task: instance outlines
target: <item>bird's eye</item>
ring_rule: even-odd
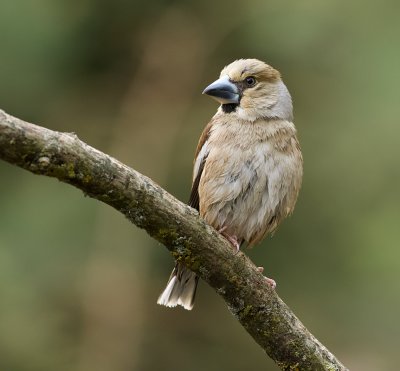
[[[257,81],[255,77],[251,76],[249,76],[245,78],[245,82],[248,87],[251,87],[255,85]]]

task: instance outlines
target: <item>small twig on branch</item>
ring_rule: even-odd
[[[283,370],[347,370],[344,366],[310,333],[287,306],[269,286],[265,284],[264,278],[253,263],[241,252],[235,255],[229,243],[201,219],[196,211],[179,201],[151,180],[113,158],[91,147],[78,139],[77,135],[57,132],[25,122],[11,116],[0,110],[0,158],[36,174],[50,176],[81,189],[86,195],[104,202],[124,214],[131,222],[147,231],[150,235],[168,248],[175,259],[182,262],[201,277],[205,281],[224,299],[232,313],[254,339],[279,366]]]

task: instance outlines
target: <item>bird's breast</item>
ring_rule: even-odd
[[[288,205],[288,201],[294,205],[297,196],[295,188],[298,182],[296,172],[301,163],[293,153],[291,139],[295,134],[293,123],[272,122],[264,122],[248,124],[223,122],[214,126],[205,145],[204,153],[207,157],[199,185],[200,213],[211,225],[218,229],[224,227],[232,234],[243,240],[252,241],[256,235],[264,235],[268,228],[274,229],[282,215],[291,211],[293,205]]]

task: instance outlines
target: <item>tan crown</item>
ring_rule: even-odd
[[[269,65],[264,62],[257,59],[239,59],[226,66],[221,72],[221,76],[228,75],[231,81],[236,82],[240,81],[244,79],[249,76],[253,76],[259,81],[263,81],[274,82],[280,79],[280,73],[275,69]]]

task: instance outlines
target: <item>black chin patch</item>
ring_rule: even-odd
[[[230,113],[235,111],[238,106],[238,104],[234,103],[228,103],[226,104],[222,104],[222,111],[225,113]]]

